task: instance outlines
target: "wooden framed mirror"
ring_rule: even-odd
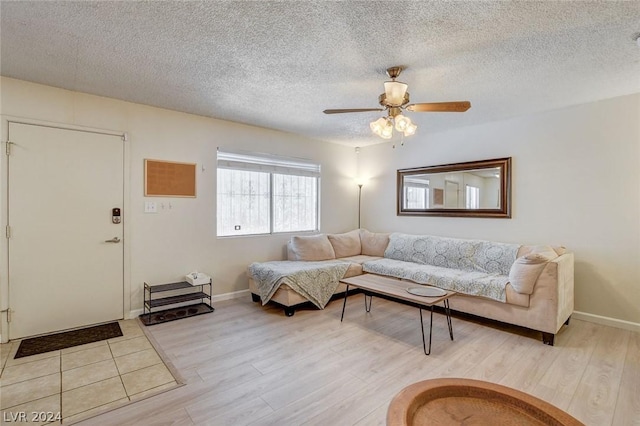
[[[441,216],[464,217],[511,218],[511,157],[495,159],[397,170],[397,214],[411,216]]]

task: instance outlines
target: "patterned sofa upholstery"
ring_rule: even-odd
[[[292,262],[306,263],[310,262],[327,263],[334,261],[347,262],[348,267],[343,277],[349,277],[363,274],[363,264],[368,261],[381,259],[388,244],[389,238],[389,233],[375,233],[360,229],[341,234],[323,234],[308,236],[293,236],[287,244],[287,260],[252,264],[247,271],[249,286],[253,301],[258,302],[262,301],[263,305],[270,301],[281,305],[284,309],[285,315],[292,316],[297,308],[312,301],[318,308],[323,308],[324,304],[317,301],[317,297],[305,297],[305,292],[294,289],[295,281],[289,280],[290,276],[283,276],[278,280],[276,292],[261,290],[259,283],[260,277],[265,273],[258,270],[258,267],[270,264],[286,264]],[[344,294],[347,287],[339,282],[331,293],[335,295]]]
[[[573,254],[562,247],[540,246],[527,246],[486,241],[458,239],[424,235],[411,235],[396,233],[390,235],[390,241],[382,259],[366,262],[363,266],[363,272],[389,276],[459,292],[449,301],[453,310],[467,313],[536,330],[543,333],[543,342],[553,345],[554,336],[569,319],[573,311],[574,300],[573,289]]]

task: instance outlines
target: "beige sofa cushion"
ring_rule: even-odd
[[[352,256],[342,258],[339,260],[350,262],[350,266],[345,274],[344,279],[352,276],[361,275],[364,273],[362,264],[368,261],[381,259],[381,257],[370,256],[364,255],[358,255]]]
[[[378,260],[382,258],[381,256],[380,256],[359,255],[355,256],[351,256],[343,258],[339,260],[355,263],[362,264],[368,261]]]
[[[337,258],[361,255],[361,244],[359,232],[357,229],[349,232],[340,234],[329,234],[327,236],[334,250],[336,259]]]
[[[378,256],[382,257],[389,243],[389,233],[373,233],[365,229],[360,229],[360,237],[362,249],[361,253],[364,255],[374,256]]]
[[[529,307],[531,295],[527,294],[523,294],[516,291],[510,283],[508,283],[505,289],[506,295],[506,304],[514,305],[522,307],[527,308]]]
[[[538,253],[531,253],[518,258],[516,260],[512,266],[509,275],[510,285],[519,293],[528,294],[532,294],[535,283],[545,267],[548,261],[552,260],[557,257],[555,251],[551,250],[554,255],[552,258],[548,252]]]
[[[318,235],[308,236],[294,236],[291,240],[291,248],[297,260],[306,261],[314,261],[335,259],[335,252],[327,236],[323,234]]]

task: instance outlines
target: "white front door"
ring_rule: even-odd
[[[8,244],[9,270],[9,307],[11,311],[9,327],[9,338],[14,339],[110,321],[123,318],[123,223],[112,224],[112,208],[119,208],[124,222],[123,201],[124,142],[120,136],[34,125],[9,123],[9,136],[11,152],[8,158],[8,222],[10,229]]]

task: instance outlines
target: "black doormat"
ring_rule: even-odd
[[[122,331],[118,322],[111,323],[65,332],[33,338],[26,339],[22,341],[14,358],[19,358],[81,345],[122,336]]]

